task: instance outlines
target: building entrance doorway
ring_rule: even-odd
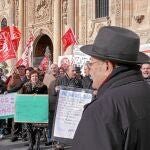
[[[45,56],[49,56],[49,57],[50,62],[53,62],[53,45],[51,40],[49,36],[45,34],[38,36],[35,41],[33,45],[33,55],[32,59],[33,58],[32,62],[34,67],[39,67],[40,63]]]

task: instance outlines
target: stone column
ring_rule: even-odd
[[[24,14],[23,16],[24,12],[24,0],[16,0],[16,3],[18,6],[17,5],[18,9],[18,13],[19,11],[18,18],[18,27],[21,32],[21,37],[18,50],[18,57],[19,59],[22,55],[23,50],[24,46],[24,42],[23,44],[24,38]]]
[[[53,47],[54,45],[53,54],[53,61],[54,63],[58,63],[58,56],[60,56],[61,48],[61,11],[60,0],[55,0],[54,3],[54,34]]]

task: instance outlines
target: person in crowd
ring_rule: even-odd
[[[139,52],[140,39],[138,35],[132,31],[121,27],[111,26],[105,26],[100,29],[95,39],[93,44],[81,47],[81,51],[91,56],[90,74],[93,81],[92,87],[98,90],[97,98],[86,106],[82,115],[82,117],[75,133],[72,146],[72,150],[144,150],[149,149],[150,145],[149,138],[150,140],[150,87],[148,83],[144,81],[141,73],[139,64],[144,63],[149,61],[148,57],[143,57],[144,54]]]
[[[9,93],[16,92],[18,92],[22,87],[28,80],[26,77],[25,72],[26,67],[23,65],[21,65],[17,67],[17,72],[16,72],[19,76],[21,80],[21,82],[20,82],[10,89],[6,91]],[[10,82],[11,78],[11,76],[9,80]],[[9,82],[8,83],[9,85]]]
[[[9,78],[9,80],[7,84],[7,91],[5,91],[5,94],[10,93],[16,92],[18,93],[22,93],[22,88],[24,84],[28,81],[28,77],[27,79],[25,72],[26,68],[24,65],[19,65],[17,68]],[[13,119],[12,121],[12,126],[11,141],[13,142],[17,141],[22,132],[22,124],[20,123],[15,123]]]
[[[82,82],[83,76],[81,74],[81,68],[77,66],[75,66],[75,70],[76,74],[75,72],[75,78],[79,81],[80,87],[79,85],[80,89],[82,87],[83,89]]]
[[[38,67],[39,79],[39,80],[43,82],[43,81],[45,74],[44,70],[42,70],[39,68]]]
[[[142,64],[141,66],[141,70],[143,78],[150,84],[150,64],[146,63],[148,64],[144,63],[146,64]]]
[[[64,76],[60,77],[59,82],[58,84],[64,86],[74,87],[78,88],[82,88],[81,80],[80,80],[76,78],[76,74],[75,65],[69,65]]]
[[[82,79],[82,87],[85,89],[92,89],[92,80],[90,74],[90,62],[86,62],[84,65],[84,75]]]
[[[0,79],[5,82],[7,79],[8,78],[4,75],[3,70],[4,69],[0,68]]]
[[[30,73],[33,69],[34,71],[33,67],[29,67],[25,69],[25,76],[27,81],[31,80],[30,79]]]
[[[6,122],[6,120],[4,119],[0,119],[0,138],[1,140],[4,136],[4,126]],[[6,91],[7,87],[4,81],[0,78],[0,94],[2,94]],[[1,103],[0,105],[2,105]]]
[[[82,80],[83,76],[81,74],[81,68],[77,66],[75,67],[76,77],[76,78]]]
[[[55,141],[51,138],[52,136],[52,130],[54,115],[56,106],[57,96],[57,91],[56,93],[55,89],[58,83],[59,75],[59,70],[58,65],[53,63],[53,65],[52,63],[50,67],[51,73],[50,71],[51,76],[53,76],[49,85],[48,91],[49,99],[49,115],[48,130],[48,138],[46,143],[44,144],[47,146],[52,145]]]
[[[30,73],[30,81],[27,82],[23,85],[22,90],[22,94],[46,94],[48,93],[47,86],[43,84],[44,83],[39,80],[39,75],[37,71],[33,70]],[[27,129],[29,137],[29,145],[28,150],[33,150],[34,146],[37,141],[36,140],[36,136],[38,129],[39,131],[38,126],[37,128],[34,124],[28,123],[27,125]],[[38,149],[38,147],[35,148]]]
[[[64,76],[65,72],[65,69],[63,67],[59,67],[59,74],[60,76]]]
[[[7,86],[5,82],[1,79],[0,80],[0,94],[2,94],[7,90]]]
[[[23,124],[22,125],[22,140],[24,141],[28,141],[27,128],[27,124],[25,123]],[[34,71],[33,67],[29,67],[25,69],[25,76],[26,80],[25,78],[26,82],[30,81],[30,73],[33,69]],[[23,144],[26,146],[28,146],[28,143]]]

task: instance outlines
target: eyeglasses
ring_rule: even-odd
[[[89,65],[90,67],[94,64],[98,62],[99,61],[94,61],[96,62],[89,62]]]

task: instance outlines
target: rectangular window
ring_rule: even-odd
[[[96,14],[96,18],[106,17],[109,16],[109,0],[95,0],[95,6]]]

